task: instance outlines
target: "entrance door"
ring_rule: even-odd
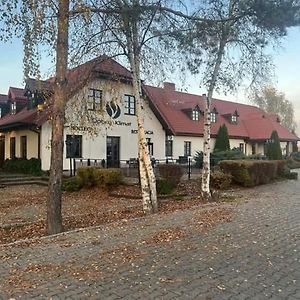
[[[4,167],[3,166],[3,165],[5,158],[5,138],[4,136],[0,136],[0,168]]]
[[[120,137],[114,137],[108,136],[107,139],[107,167],[110,168],[119,168],[120,166]]]

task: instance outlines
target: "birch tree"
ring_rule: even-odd
[[[207,95],[203,95],[205,105],[204,120],[204,146],[202,181],[202,195],[204,199],[211,200],[211,195],[209,183],[210,177],[210,112],[212,99],[214,91],[235,92],[245,78],[250,80],[252,87],[256,87],[269,80],[272,73],[272,62],[271,57],[268,53],[268,46],[275,46],[279,44],[280,38],[285,35],[287,26],[293,26],[299,24],[299,1],[262,1],[215,0],[217,1],[204,1],[203,6],[199,7],[199,12],[204,19],[211,20],[211,24],[195,21],[193,30],[189,31],[184,37],[179,35],[179,39],[182,51],[187,51],[190,56],[199,55],[199,48],[202,56],[199,65],[199,60],[189,58],[189,68],[194,73],[202,72],[203,78],[199,84],[207,89]]]
[[[148,59],[148,67],[150,62],[155,65],[159,64],[159,58],[167,60],[168,53],[163,49],[159,43],[153,42],[167,35],[177,27],[179,20],[184,20],[181,14],[178,10],[172,10],[171,6],[161,6],[162,2],[132,0],[132,1],[115,0],[113,1],[102,1],[94,2],[94,5],[81,8],[93,14],[92,18],[94,21],[90,27],[86,27],[86,30],[96,38],[92,41],[89,39],[80,47],[79,56],[88,54],[100,51],[104,49],[113,56],[122,54],[127,58],[132,76],[132,84],[136,107],[136,117],[138,129],[138,151],[140,178],[143,202],[143,208],[146,213],[153,213],[158,211],[158,206],[156,188],[156,181],[146,141],[145,135],[143,115],[143,105],[144,99],[141,81],[141,67]],[[101,30],[94,30],[99,26]],[[157,49],[152,49],[154,44]],[[161,67],[155,69],[162,69],[162,65]]]

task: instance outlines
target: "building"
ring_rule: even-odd
[[[64,169],[70,169],[70,158],[80,158],[104,160],[108,166],[118,167],[121,161],[127,162],[137,157],[137,127],[135,113],[135,103],[131,82],[131,73],[121,65],[112,59],[102,56],[70,70],[68,76],[68,87],[70,98],[67,103],[66,112],[64,163]],[[194,155],[196,151],[202,150],[203,144],[203,119],[204,103],[201,96],[176,91],[174,83],[166,83],[162,89],[143,84],[144,101],[143,108],[146,136],[150,154],[157,159],[185,159]],[[10,111],[0,119],[0,160],[17,157],[30,158],[41,158],[43,171],[50,168],[51,113],[54,78],[44,81],[28,80],[24,89],[9,88],[7,104]],[[212,148],[218,128],[225,123],[229,132],[231,148],[239,148],[246,154],[263,154],[265,146],[269,139],[273,130],[277,130],[285,154],[291,152],[292,143],[296,143],[299,139],[296,135],[291,133],[281,125],[277,116],[268,114],[256,107],[247,105],[214,99],[212,103]]]
[[[267,113],[255,106],[237,103],[223,100],[213,99],[211,106],[211,148],[213,149],[218,130],[222,124],[225,124],[228,130],[231,148],[239,148],[245,155],[260,154],[266,154],[266,144],[270,141],[270,137],[273,130],[277,131],[281,142],[281,146],[283,154],[287,155],[292,152],[293,146],[299,139],[295,134],[290,132],[280,124],[280,118],[276,115]],[[174,157],[185,156],[193,156],[196,151],[202,150],[203,143],[204,113],[205,104],[202,96],[194,95],[176,91],[174,83],[165,83],[164,88],[159,88],[145,85],[144,88],[147,95],[153,104],[152,108],[163,125],[166,133],[166,156]]]

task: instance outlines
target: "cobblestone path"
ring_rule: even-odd
[[[205,232],[201,223],[201,208],[196,208],[164,215],[158,215],[71,233],[51,239],[47,238],[29,245],[17,244],[13,246],[0,248],[0,299],[126,299],[287,299],[291,300],[300,299],[300,182],[291,180],[244,190],[247,200],[235,205],[226,204],[207,207],[207,211],[222,208],[233,211],[232,221],[223,223]],[[168,234],[169,240],[164,239],[160,240],[160,233]]]

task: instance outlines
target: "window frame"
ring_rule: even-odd
[[[238,118],[237,115],[231,115],[231,123],[236,124],[238,122]]]
[[[199,121],[200,117],[200,113],[198,109],[193,109],[191,115],[193,121]]]
[[[12,159],[16,158],[16,137],[10,137],[10,159]],[[12,142],[13,140],[13,144]]]
[[[166,140],[165,145],[165,156],[168,157],[173,157],[173,140]]]
[[[134,96],[133,95],[125,94],[124,97],[124,114],[127,115],[136,115],[136,101]]]
[[[11,104],[11,114],[15,115],[17,111],[17,105],[16,101],[12,101]]]
[[[82,158],[82,135],[77,135],[67,134],[66,137],[66,158]],[[76,141],[76,149],[72,151],[71,150],[71,145],[68,141],[69,139],[73,139],[73,142]],[[78,154],[75,153],[78,151]]]
[[[240,150],[244,155],[245,151],[245,144],[243,143],[239,143],[239,148]]]
[[[102,90],[99,89],[89,88],[89,91],[87,105],[87,110],[92,111],[98,111],[102,109],[102,98],[103,94]],[[99,96],[97,96],[97,93],[99,93]]]
[[[186,157],[191,156],[191,141],[184,141],[184,156]]]
[[[24,159],[27,159],[27,136],[20,136],[20,157]]]
[[[210,112],[210,117],[211,123],[216,123],[217,121],[217,117],[215,112]]]

